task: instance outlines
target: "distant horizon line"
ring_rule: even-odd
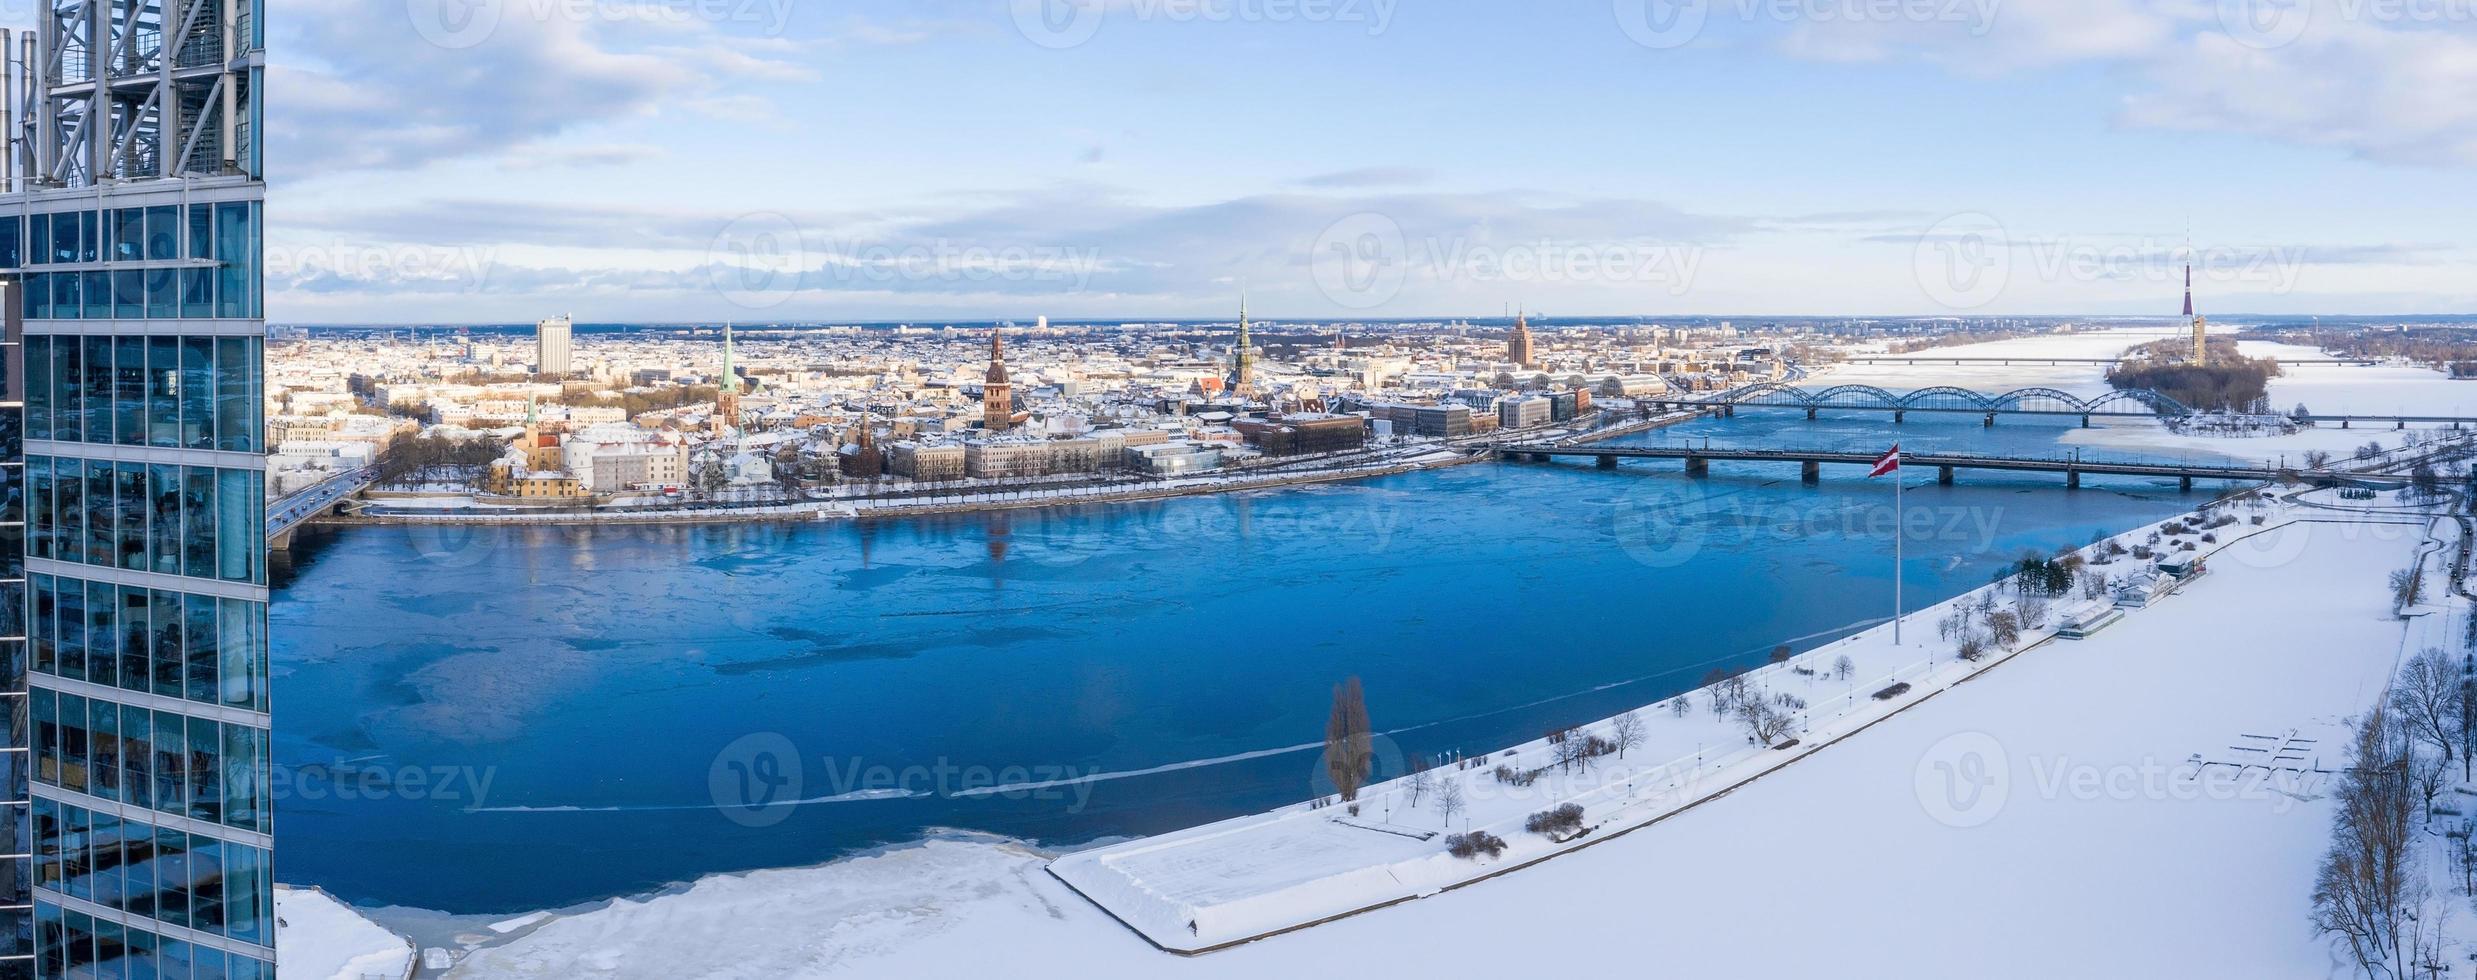
[[[1532,324],[1611,325],[1651,326],[1716,321],[1784,322],[1861,320],[1892,323],[1942,321],[1993,321],[1997,320],[2147,322],[2182,325],[2181,315],[2072,313],[2008,314],[1716,314],[1530,316]],[[1037,329],[1037,320],[985,317],[974,319],[735,320],[731,318],[574,321],[575,327],[678,328],[719,328],[728,323],[740,330],[860,328],[984,328],[1006,323],[1021,329]],[[472,329],[532,329],[538,321],[322,321],[270,322],[270,327],[313,330],[376,329],[437,330]],[[1258,324],[1366,324],[1377,325],[1514,323],[1516,316],[1291,317],[1251,315],[1249,321]],[[2477,311],[2461,313],[2215,313],[2217,322],[2241,320],[2313,320],[2378,321],[2477,320]],[[1236,317],[1050,317],[1048,326],[1203,325],[1236,323]]]

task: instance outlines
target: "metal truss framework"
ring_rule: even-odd
[[[2193,414],[2190,408],[2165,395],[2146,389],[2122,390],[2087,399],[2054,388],[2032,387],[1992,395],[1950,386],[1923,388],[1903,395],[1868,385],[1843,385],[1816,391],[1775,383],[1748,386],[1698,403],[1704,404],[1805,409],[1850,409],[1896,411],[1989,412],[2083,416],[2098,415],[2177,416]]]
[[[14,169],[34,187],[88,186],[110,180],[254,173],[258,134],[255,85],[259,67],[255,4],[232,0],[41,0],[37,29],[24,38],[20,70],[9,77],[19,125]]]

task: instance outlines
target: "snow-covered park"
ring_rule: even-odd
[[[1751,679],[1805,701],[1788,751],[1753,746],[1741,722],[1714,718],[1702,693],[1678,716],[1662,702],[1638,711],[1645,732],[1624,754],[1561,767],[1545,742],[1440,774],[1465,788],[1453,829],[1497,827],[1506,852],[1467,861],[1445,853],[1438,782],[1412,807],[1400,782],[1363,791],[1361,810],[1301,807],[1056,858],[1012,841],[951,838],[814,868],[713,877],[672,893],[545,920],[512,940],[471,952],[453,977],[1261,977],[1323,972],[1510,977],[1544,969],[1696,975],[2327,977],[2334,960],[2308,924],[2308,900],[2331,817],[2327,786],[2341,758],[2334,733],[2379,698],[2403,650],[2447,643],[2454,619],[2432,608],[2396,615],[2387,576],[2430,553],[2428,520],[2391,506],[2276,505],[2244,509],[2215,535],[2208,572],[2084,640],[2045,640],[2038,630],[1974,663],[1957,660],[1926,610],[1897,648],[1883,629],[1810,652]],[[1521,818],[1556,802],[1581,802],[1589,832],[1563,845],[1523,829]],[[1153,944],[1207,946],[1397,899],[1409,900],[1193,958],[1162,953]],[[1546,765],[1523,797],[1493,774]],[[1870,696],[1896,671],[1912,688],[1883,702]],[[2149,527],[2117,540],[2146,545]]]

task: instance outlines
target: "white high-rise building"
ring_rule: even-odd
[[[537,349],[536,368],[538,375],[563,376],[571,373],[572,319],[565,315],[540,321],[537,325]]]

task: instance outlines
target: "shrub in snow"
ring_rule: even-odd
[[[1568,838],[1582,830],[1583,809],[1577,804],[1567,803],[1546,811],[1535,813],[1526,818],[1525,829],[1530,832],[1559,839]]]
[[[1540,774],[1540,770],[1526,770],[1518,771],[1507,766],[1499,765],[1494,769],[1494,777],[1501,783],[1518,787],[1526,787],[1532,785]]]
[[[1911,685],[1906,682],[1898,682],[1874,693],[1873,698],[1880,701],[1893,699],[1909,692]]]
[[[1470,833],[1449,835],[1446,840],[1448,853],[1457,858],[1472,859],[1483,853],[1492,858],[1499,857],[1508,845],[1500,838],[1485,831],[1474,831]]]

